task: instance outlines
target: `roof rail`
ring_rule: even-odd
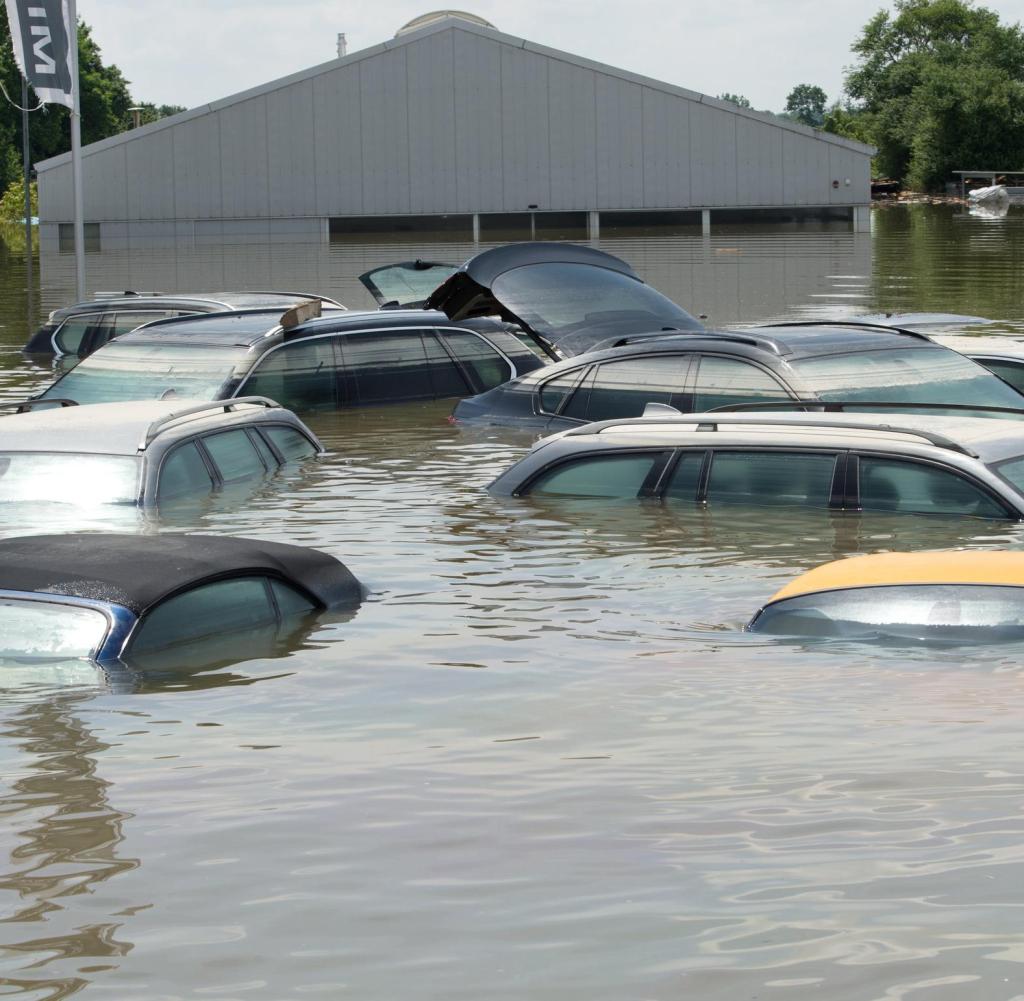
[[[837,326],[850,327],[872,331],[881,331],[909,336],[926,341],[932,341],[929,337],[919,331],[899,326],[851,320],[798,320],[800,321],[776,322],[756,325],[753,329],[783,327],[833,327]]]
[[[589,351],[640,344],[652,341],[681,336],[707,338],[745,344],[757,347],[766,347],[778,354],[778,346],[766,338],[758,338],[748,333],[737,331],[716,330],[670,329],[666,328],[661,330],[624,335],[597,342]]]
[[[806,421],[792,419],[769,417],[764,423],[774,426],[784,426],[798,429],[815,428],[826,428],[840,430],[860,430],[905,435],[919,438],[937,447],[978,459],[978,454],[966,446],[942,434],[916,428],[885,424],[839,422],[826,420]],[[739,416],[710,411],[706,413],[687,414],[682,421],[671,417],[663,418],[631,419],[627,421],[607,421],[587,425],[564,433],[566,437],[592,433],[599,433],[612,427],[653,425],[664,426],[669,419],[674,423],[695,424],[698,432],[718,432],[720,424],[737,428],[752,426],[752,422],[739,420],[729,420],[729,416]]]
[[[13,409],[15,413],[22,413],[29,412],[37,408],[42,409],[60,409],[79,405],[76,401],[60,398],[33,398],[25,400],[0,403],[0,410],[9,410]]]
[[[975,404],[867,401],[854,400],[846,401],[826,401],[811,399],[792,399],[784,401],[737,404],[726,405],[707,411],[709,413],[724,413],[754,411],[808,409],[819,412],[832,413],[840,413],[847,412],[845,408],[875,408],[913,411],[917,410],[954,411],[963,411],[968,416],[971,412],[1000,413],[1012,414],[1024,419],[1024,406],[1015,408]]]
[[[154,421],[148,426],[141,439],[137,451],[144,451],[157,436],[171,425],[190,419],[198,419],[218,413],[229,413],[243,406],[252,406],[266,408],[279,408],[280,404],[268,398],[259,396],[248,396],[199,404],[184,408],[166,415]]]

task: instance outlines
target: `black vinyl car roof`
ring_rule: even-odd
[[[333,556],[305,547],[241,538],[178,534],[147,536],[131,534],[76,533],[12,538],[0,541],[0,588],[97,600],[119,604],[139,615],[176,592],[221,578],[258,574],[278,577],[311,594],[324,608],[353,607],[362,599],[362,587],[348,569]]]

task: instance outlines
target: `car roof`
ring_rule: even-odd
[[[246,414],[262,416],[270,411],[292,417],[291,412],[268,401],[257,403],[245,399],[214,402],[176,398],[172,400],[148,400],[91,404],[86,412],[77,406],[39,409],[0,417],[0,452],[51,452],[135,456],[163,429],[191,433],[211,427],[241,423]]]
[[[1024,587],[1024,551],[959,551],[875,554],[842,559],[819,566],[799,576],[774,594],[768,604],[797,596],[835,590],[875,586],[949,584],[974,584]]]
[[[334,300],[314,293],[281,291],[228,291],[224,292],[127,293],[100,297],[70,304],[53,311],[52,319],[60,319],[76,314],[106,311],[112,309],[187,307],[194,306],[216,310],[226,307],[234,309],[268,307],[318,299],[342,309]]]
[[[331,332],[343,332],[347,329],[362,330],[400,327],[441,326],[445,327],[462,326],[459,322],[450,320],[443,312],[419,308],[365,311],[346,311],[342,313],[326,313],[288,330],[285,335],[285,340]]]
[[[157,535],[90,533],[59,534],[0,539],[0,589],[44,593],[104,601],[124,606],[138,615],[177,591],[225,577],[258,574],[275,575],[296,583],[327,607],[354,606],[362,599],[362,587],[353,575],[334,557],[314,549],[253,539],[168,533]]]
[[[726,349],[731,345],[762,351],[791,360],[858,351],[887,350],[905,347],[929,349],[942,347],[928,338],[910,331],[849,325],[822,324],[817,326],[757,327],[739,330],[723,330],[656,332],[630,335],[616,345],[583,353],[519,377],[524,382],[542,381],[555,374],[595,362],[645,354],[667,354],[700,350]]]
[[[970,357],[1004,356],[1024,359],[1024,338],[1008,335],[930,335],[933,341]]]
[[[976,457],[987,463],[1024,454],[1024,422],[981,417],[924,416],[910,413],[823,413],[793,411],[766,413],[709,412],[594,422],[541,440],[535,448],[555,439],[585,439],[597,436],[620,443],[664,444],[706,442],[709,447],[738,437],[749,443],[752,436],[765,445],[784,444],[823,445],[828,442],[834,447],[864,447],[868,441],[883,447],[901,442],[914,441]]]

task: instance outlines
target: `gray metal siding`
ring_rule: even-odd
[[[493,31],[449,24],[405,38],[199,111],[85,149],[86,217],[90,220],[256,220],[361,215],[521,212],[536,204],[540,210],[661,209],[866,204],[869,198],[869,158],[864,149],[787,124],[764,119],[711,99],[523,43]],[[41,213],[47,221],[71,219],[70,170],[66,162],[50,162],[40,170]]]

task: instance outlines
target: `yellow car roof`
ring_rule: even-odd
[[[767,604],[801,595],[832,590],[876,586],[928,584],[970,584],[1016,586],[1024,587],[1024,551],[977,551],[891,553],[852,557],[828,563],[806,572],[778,591]]]

